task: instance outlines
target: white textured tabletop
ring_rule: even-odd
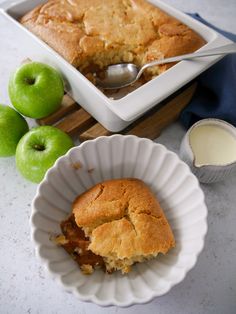
[[[194,269],[189,272],[183,282],[176,286],[166,295],[155,299],[148,304],[122,308],[113,307],[103,308],[96,305],[80,302],[72,295],[63,291],[57,283],[50,279],[34,255],[34,248],[30,239],[30,232],[29,221],[31,201],[34,196],[37,186],[23,179],[16,170],[14,158],[0,158],[0,178],[1,182],[0,193],[0,308],[1,314],[10,313],[95,313],[160,313],[164,314],[181,313],[206,313],[223,314],[236,313],[236,177],[231,177],[227,181],[202,187],[204,191],[209,212],[208,219],[209,228],[204,248]],[[184,11],[200,13],[205,19],[218,26],[232,32],[236,33],[236,0],[225,1],[221,0],[167,0],[165,1]],[[14,33],[0,16],[0,103],[9,104],[7,89],[9,75],[25,57],[21,50],[21,43]],[[178,122],[166,129],[156,141],[165,145],[171,150],[178,152],[180,142],[185,132],[183,128]],[[28,120],[31,126],[32,121]]]

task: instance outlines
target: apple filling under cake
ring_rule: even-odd
[[[56,243],[62,246],[75,260],[79,265],[84,274],[92,273],[95,268],[103,268],[106,272],[110,273],[116,270],[121,270],[122,274],[130,271],[133,264],[137,262],[142,262],[157,256],[160,253],[166,254],[168,250],[175,246],[175,242],[173,234],[166,218],[157,200],[148,187],[141,180],[135,179],[117,179],[103,182],[96,185],[84,193],[77,197],[73,204],[72,213],[67,220],[61,223],[61,227],[63,235],[59,235],[56,239]]]
[[[37,7],[22,17],[21,22],[24,26],[43,40],[86,76],[91,79],[91,73],[98,72],[109,65],[118,63],[129,62],[135,63],[139,67],[148,62],[158,59],[193,52],[203,46],[205,42],[199,35],[188,27],[145,0],[49,0],[49,1]],[[144,74],[145,82],[166,70],[174,64],[165,64],[147,69]]]

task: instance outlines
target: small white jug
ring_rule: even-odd
[[[222,120],[216,119],[203,119],[194,124],[186,133],[182,141],[180,148],[180,158],[188,164],[193,172],[198,178],[201,183],[210,183],[219,181],[224,179],[233,172],[236,171],[236,128],[232,125]]]

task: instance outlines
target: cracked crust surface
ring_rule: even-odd
[[[129,271],[131,265],[135,262],[150,258],[155,256],[159,253],[165,254],[169,249],[175,245],[174,236],[161,208],[156,198],[147,186],[141,180],[135,179],[118,179],[106,181],[96,185],[89,190],[78,197],[73,204],[73,212],[77,225],[82,228],[90,239],[90,243],[88,247],[93,253],[103,257],[108,271],[115,269],[120,269],[124,273]]]
[[[51,0],[37,7],[21,18],[21,23],[32,32],[38,36],[84,74],[87,74],[103,68],[110,64],[125,62],[133,62],[137,65],[140,66],[155,59],[193,52],[205,44],[205,41],[196,33],[188,27],[151,4],[143,0]],[[147,80],[171,67],[173,64],[159,66],[153,67],[145,72]]]

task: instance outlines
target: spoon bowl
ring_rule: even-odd
[[[108,66],[106,70],[102,73],[100,77],[96,76],[96,82],[99,87],[106,89],[115,89],[128,86],[135,82],[137,80],[136,78],[139,72],[139,68],[134,64],[130,63],[120,63],[122,64],[117,64]]]
[[[231,54],[236,52],[236,43],[232,43],[224,46],[222,46],[208,50],[200,51],[193,53],[167,58],[153,61],[144,65],[140,68],[134,64],[130,63],[123,63],[111,65],[106,68],[102,73],[99,73],[99,76],[95,74],[96,85],[104,89],[117,89],[129,86],[139,79],[145,70],[149,67],[156,66],[162,64],[176,62],[184,60],[190,60],[195,58],[211,56],[218,55],[224,55]]]

